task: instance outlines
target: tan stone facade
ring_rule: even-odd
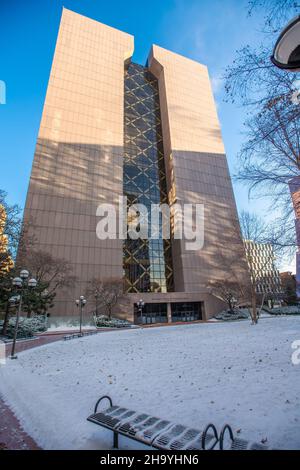
[[[64,9],[61,22],[43,112],[33,164],[24,217],[32,217],[37,226],[35,231],[40,249],[71,261],[78,281],[74,288],[60,294],[57,298],[53,315],[69,315],[76,314],[74,299],[83,292],[89,279],[102,275],[106,277],[122,277],[122,240],[98,240],[96,236],[96,209],[101,202],[116,203],[122,190],[123,108],[124,103],[123,90],[124,62],[133,54],[133,37],[68,10]]]
[[[133,37],[127,34],[75,13],[64,8],[36,147],[24,217],[34,219],[38,247],[72,263],[77,281],[76,285],[58,295],[52,315],[77,315],[74,299],[84,292],[89,281],[95,277],[110,278],[122,277],[123,240],[99,240],[96,236],[96,207],[103,202],[117,204],[119,196],[123,196],[124,104],[124,64],[133,55]],[[224,305],[209,293],[208,286],[209,281],[227,276],[218,259],[219,250],[233,252],[232,227],[238,226],[236,207],[218,120],[207,70],[205,66],[154,45],[148,59],[149,69],[158,80],[167,182],[170,202],[205,204],[205,247],[197,252],[186,251],[183,241],[176,240],[172,244],[175,292],[128,294],[122,308],[122,315],[133,321],[133,304],[142,297],[146,303],[201,302],[203,306],[203,317],[209,317]],[[235,232],[239,243],[240,234]]]

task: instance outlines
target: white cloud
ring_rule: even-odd
[[[219,93],[222,88],[223,84],[223,79],[221,77],[217,76],[212,76],[211,81],[213,91],[215,95]]]
[[[296,256],[292,256],[294,257],[291,259],[286,259],[280,260],[282,261],[278,263],[279,265],[279,270],[280,272],[284,272],[289,271],[295,274],[296,270]]]

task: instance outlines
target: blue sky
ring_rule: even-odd
[[[259,17],[247,18],[247,0],[146,0],[41,0],[1,0],[0,5],[1,26],[0,30],[1,50],[0,79],[5,81],[7,89],[6,105],[0,105],[1,165],[0,188],[8,191],[8,202],[24,205],[36,140],[55,44],[62,8],[64,6],[79,13],[134,35],[135,45],[134,62],[145,64],[150,47],[154,43],[208,65],[216,101],[231,174],[235,173],[237,166],[236,156],[241,145],[244,116],[243,109],[223,102],[224,93],[221,78],[225,67],[233,61],[236,50],[246,44],[254,44],[260,42]],[[256,212],[265,218],[269,218],[268,211],[269,201],[261,199],[249,201],[246,188],[234,182],[234,188],[238,209],[244,209]]]

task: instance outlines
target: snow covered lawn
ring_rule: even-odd
[[[262,319],[257,326],[251,326],[249,322],[200,324],[107,332],[66,342],[60,341],[20,353],[17,361],[8,360],[6,365],[0,367],[0,393],[15,412],[25,430],[44,449],[107,449],[112,447],[112,433],[85,420],[92,411],[96,401],[102,394],[109,394],[115,403],[177,422],[199,428],[212,421],[219,427],[228,421],[241,437],[259,442],[267,438],[269,446],[277,448],[300,448],[300,365],[292,365],[292,342],[300,339],[300,318],[294,317]],[[120,448],[139,448],[136,442],[120,437]]]

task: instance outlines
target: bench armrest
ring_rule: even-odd
[[[229,435],[230,438],[233,443],[234,439],[232,428],[227,424],[226,423],[221,431],[220,436],[220,450],[224,450],[224,440],[225,432],[228,431]]]
[[[209,450],[213,449],[217,443],[219,439],[217,430],[213,423],[209,423],[211,424],[208,424],[203,432],[202,437],[202,448],[203,450],[207,450],[206,447],[206,437],[209,430],[212,429],[215,439],[215,441],[213,445]]]
[[[102,400],[107,399],[109,402],[111,407],[113,406],[112,401],[112,400],[109,396],[105,395],[98,399],[98,400],[95,405],[94,412],[95,413],[97,412],[98,406]]]

